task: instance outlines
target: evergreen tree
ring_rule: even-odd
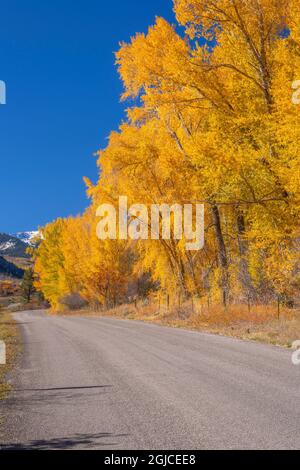
[[[34,284],[34,271],[31,267],[29,269],[25,271],[23,279],[21,285],[21,295],[24,302],[29,303],[32,299],[33,295],[35,291]]]

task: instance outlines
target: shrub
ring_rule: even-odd
[[[66,295],[60,299],[60,304],[70,310],[79,310],[87,306],[87,301],[81,297],[82,296],[78,293],[73,293]]]

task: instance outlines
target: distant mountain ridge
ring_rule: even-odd
[[[1,255],[0,257],[0,275],[21,279],[22,278],[24,274],[24,270],[19,268],[12,263],[7,261]]]
[[[28,243],[26,243],[20,239],[14,236],[8,234],[2,233],[0,233],[0,256],[22,257],[27,258],[30,256],[26,253],[26,251],[28,247]]]
[[[39,235],[39,231],[27,231],[23,232],[18,232],[11,235],[15,238],[17,238],[19,239],[25,243],[32,246],[34,245],[33,240]]]

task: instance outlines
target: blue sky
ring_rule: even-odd
[[[1,0],[0,52],[0,80],[5,81],[7,88],[7,105],[0,105],[0,211],[0,232],[13,232],[34,229],[60,216],[75,215],[83,210],[88,204],[85,194],[85,188],[82,178],[87,175],[94,182],[97,178],[96,160],[93,154],[97,149],[105,147],[110,131],[117,128],[124,115],[124,105],[120,103],[121,84],[114,63],[113,52],[117,50],[120,41],[127,40],[138,31],[146,31],[158,14],[173,22],[172,0],[119,0],[104,2],[96,0],[7,0]]]

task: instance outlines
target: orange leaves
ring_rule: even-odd
[[[157,18],[154,26],[149,29],[147,36],[143,34],[138,34],[132,39],[130,44],[123,43],[120,49],[116,54],[116,61],[120,75],[124,83],[125,91],[123,95],[123,100],[131,96],[135,98],[141,93],[142,95],[152,93],[158,100],[160,87],[171,92],[178,81],[180,84],[180,75],[182,67],[178,68],[178,61],[185,62],[188,49],[186,42],[175,32],[173,28],[168,22],[161,18]]]
[[[38,250],[36,266],[42,288],[47,298],[57,307],[61,295],[76,290],[90,301],[102,304],[126,298],[126,291],[136,279],[133,272],[150,271],[155,284],[167,291],[179,290],[185,294],[212,295],[215,299],[226,279],[231,287],[231,298],[238,295],[258,297],[284,288],[285,281],[296,289],[291,279],[297,266],[294,243],[299,235],[300,195],[299,145],[300,133],[299,108],[292,103],[292,82],[300,78],[299,9],[296,0],[174,0],[174,7],[178,23],[184,26],[188,35],[184,38],[164,19],[158,18],[147,34],[138,34],[127,44],[123,43],[116,55],[116,62],[124,87],[123,99],[132,97],[135,101],[127,111],[127,121],[122,123],[118,131],[111,134],[107,148],[98,153],[99,180],[96,185],[85,179],[92,205],[81,218],[59,220],[45,228],[45,238]],[[98,204],[117,202],[120,195],[127,196],[129,204],[179,204],[205,202],[207,218],[205,250],[194,256],[184,251],[183,244],[173,239],[169,241],[151,240],[134,243],[123,241],[100,241],[96,238],[95,215]],[[220,219],[217,232],[211,213],[212,206]],[[202,37],[215,42],[206,45]],[[281,34],[284,26],[290,34]]]

